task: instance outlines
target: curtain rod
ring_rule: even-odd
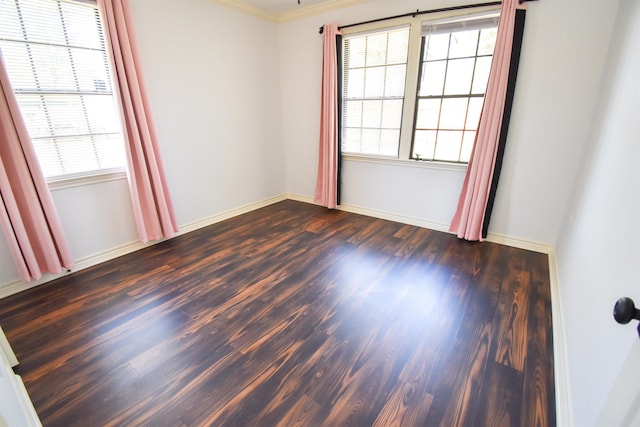
[[[418,10],[414,12],[370,20],[341,26],[338,27],[339,30],[351,27],[384,21],[404,17],[415,17],[419,15],[450,11],[489,6],[497,6],[503,3],[500,1],[493,1],[495,2],[482,3],[449,7],[422,11]],[[538,1],[536,0],[519,0],[519,4],[532,1]],[[324,33],[324,26],[319,27],[319,34]]]

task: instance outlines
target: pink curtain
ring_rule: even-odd
[[[507,91],[515,23],[516,9],[522,9],[526,8],[526,3],[520,5],[518,0],[503,0],[498,27],[497,37],[483,109],[476,137],[473,154],[470,160],[455,214],[449,230],[456,233],[458,237],[472,241],[483,241],[482,230],[495,167]]]
[[[338,142],[338,75],[336,36],[340,34],[336,24],[324,25],[323,40],[323,61],[321,107],[319,152],[318,169],[314,202],[332,209],[337,208],[338,162],[339,151]]]
[[[97,0],[105,22],[105,31],[110,42],[112,58],[115,69],[115,78],[122,108],[125,137],[127,141],[128,173],[135,218],[140,240],[144,242],[173,236],[178,230],[157,142],[157,138],[149,107],[149,102],[141,73],[137,46],[135,45],[130,8],[127,0]]]
[[[21,279],[26,282],[39,279],[45,271],[56,274],[73,267],[73,260],[47,184],[39,164],[29,135],[7,75],[3,60],[0,53],[0,202],[0,224],[6,236],[10,251],[13,257]]]

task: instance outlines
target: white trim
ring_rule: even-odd
[[[101,263],[138,250],[156,243],[150,243],[144,244],[140,242],[132,242],[95,254],[79,259],[75,261],[73,270],[59,274],[44,274],[40,279],[26,283],[19,280],[14,281],[4,285],[0,285],[0,299],[51,281],[56,279],[85,269]]]
[[[343,161],[391,165],[392,166],[413,167],[417,168],[441,170],[465,173],[468,165],[459,163],[449,163],[437,161],[429,161],[407,160],[395,158],[370,156],[357,154],[349,154],[345,153],[341,155]]]
[[[366,2],[367,0],[327,0],[322,3],[313,5],[301,6],[293,10],[281,13],[273,13],[253,5],[245,0],[210,0],[210,1],[228,6],[248,14],[273,23],[281,23],[328,11],[342,8]]]
[[[287,198],[285,194],[281,194],[264,200],[252,203],[236,208],[208,217],[183,225],[180,229],[179,235],[185,234],[216,223],[262,208],[278,202],[283,201]]]
[[[549,254],[553,251],[553,247],[550,245],[542,243],[519,238],[507,236],[495,233],[488,233],[485,241],[499,244],[540,253]]]
[[[317,14],[328,11],[367,2],[369,0],[327,0],[322,3],[300,7],[294,10],[278,15],[278,22],[280,23],[290,21],[311,15]]]
[[[52,191],[74,187],[90,185],[98,183],[116,180],[123,180],[127,179],[127,172],[123,169],[121,170],[113,170],[100,173],[86,174],[78,176],[67,176],[56,179],[52,179],[47,182],[49,189]]]
[[[51,274],[45,274],[41,279],[26,283],[18,280],[4,284],[0,284],[0,299],[40,285],[75,272],[77,272],[96,265],[136,251],[155,244],[165,240],[151,242],[144,244],[138,241],[131,242],[111,249],[76,260],[72,271],[62,273],[57,275]],[[282,194],[264,200],[249,204],[233,209],[196,221],[186,224],[182,226],[176,236],[188,233],[196,230],[257,209],[285,200],[286,196]]]
[[[243,0],[209,0],[235,9],[245,13],[270,22],[277,23],[278,21],[278,15],[271,13],[259,8],[252,5]]]
[[[556,417],[557,425],[561,427],[566,426],[573,426],[573,413],[569,377],[566,336],[564,332],[564,322],[561,307],[561,298],[557,263],[555,251],[553,248],[549,254],[549,266],[553,335],[554,361],[555,396],[556,400]]]
[[[434,221],[430,221],[418,218],[403,215],[399,215],[394,213],[351,205],[345,204],[338,205],[338,210],[387,220],[420,227],[426,228],[437,231],[448,232],[449,224],[442,223]],[[292,193],[288,193],[287,198],[298,201],[307,203],[316,204],[311,197]]]
[[[356,206],[354,205],[342,204],[338,206],[338,210],[369,216],[421,227],[452,234],[449,231],[450,224],[441,222],[426,220],[394,213]],[[547,244],[527,240],[503,235],[495,233],[489,233],[485,241],[537,252],[548,254],[553,252],[553,247]],[[292,193],[288,193],[287,198],[298,201],[307,203],[316,204],[312,197]]]

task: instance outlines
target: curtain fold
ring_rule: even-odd
[[[323,58],[320,129],[318,169],[314,202],[334,210],[338,204],[338,177],[339,157],[338,134],[338,61],[336,39],[340,33],[336,24],[324,25],[323,40]]]
[[[139,58],[132,27],[132,20],[128,0],[98,0],[98,4],[103,16],[106,36],[110,42],[116,84],[123,114],[123,126],[127,148],[128,174],[134,213],[140,240],[144,242],[173,236],[178,230],[158,146],[156,134],[149,107],[150,104],[141,74]]]
[[[45,272],[58,274],[73,267],[73,258],[67,242],[54,204],[13,91],[0,52],[0,202],[0,225],[5,233],[10,251],[22,280],[26,282],[39,279]]]
[[[482,241],[484,237],[483,230],[489,197],[493,180],[501,134],[504,126],[503,120],[510,77],[512,54],[516,16],[516,9],[525,9],[526,3],[520,4],[518,0],[503,0],[502,3],[496,42],[485,99],[474,146],[474,150],[469,163],[456,211],[450,227],[450,231],[456,233],[459,238],[474,241]],[[515,85],[514,79],[511,84]]]

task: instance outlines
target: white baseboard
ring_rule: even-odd
[[[337,209],[363,215],[426,228],[447,233],[450,233],[449,228],[450,224],[422,219],[388,212],[346,204],[341,204]],[[552,252],[553,248],[549,245],[541,243],[494,233],[488,233],[486,241],[527,250],[548,254]],[[315,204],[312,197],[292,193],[288,193],[286,198],[298,201]]]
[[[101,263],[135,251],[151,245],[152,243],[144,244],[138,241],[135,241],[95,254],[76,260],[75,260],[73,270],[59,274],[52,274],[46,273],[39,279],[26,283],[20,280],[17,280],[0,286],[0,299],[40,285],[75,272],[80,271]]]
[[[514,237],[507,236],[495,233],[488,233],[486,241],[499,244],[540,253],[549,254],[554,251],[551,245]]]
[[[74,269],[70,272],[65,272],[57,275],[51,274],[45,274],[39,279],[26,283],[20,280],[16,280],[5,284],[0,284],[0,299],[51,281],[64,276],[96,265],[158,243],[162,240],[144,244],[138,241],[130,242],[108,250],[104,251],[79,259],[74,261]],[[277,196],[229,210],[200,220],[189,223],[179,227],[179,232],[175,235],[181,235],[225,220],[278,202],[286,199],[286,195],[282,194]]]
[[[556,418],[558,427],[573,426],[573,414],[569,376],[566,338],[563,317],[561,309],[561,298],[559,282],[559,278],[555,250],[549,252],[549,266],[551,299],[554,357],[554,371],[556,406]]]
[[[178,235],[182,235],[219,222],[256,210],[287,199],[285,193],[280,195],[276,196],[236,208],[198,220],[181,226]]]
[[[417,218],[369,208],[363,208],[358,206],[346,204],[342,204],[338,206],[338,210],[349,212],[366,216],[378,218],[401,223],[430,229],[449,233],[448,232],[449,224],[425,220]],[[299,201],[307,203],[316,204],[312,198],[307,196],[292,193],[288,193],[286,198],[293,200]]]

